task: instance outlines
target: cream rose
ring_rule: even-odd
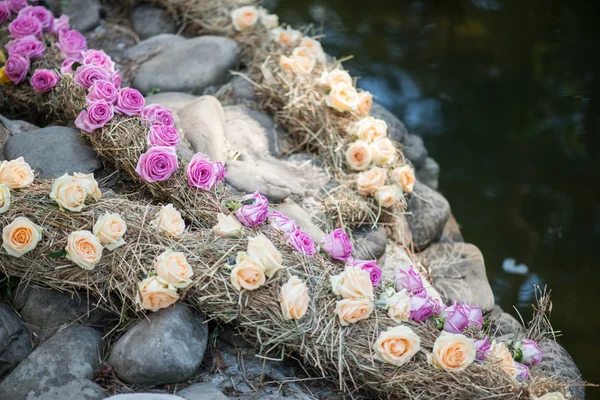
[[[34,174],[29,164],[24,161],[23,156],[11,161],[3,161],[0,167],[0,183],[5,184],[8,188],[13,189],[21,188],[29,186],[34,181]]]
[[[412,359],[416,353],[420,350],[421,339],[411,328],[405,325],[400,325],[388,329],[380,334],[373,347],[375,354],[375,358],[383,362],[397,366],[402,366]]]
[[[396,322],[399,323],[404,322],[409,320],[410,314],[410,297],[405,289],[400,290],[402,291],[396,293],[392,296],[386,299],[386,304],[388,312],[388,316]]]
[[[385,169],[377,167],[372,167],[370,170],[359,173],[357,179],[357,191],[362,195],[367,196],[374,193],[384,185],[386,178],[387,173]]]
[[[359,139],[367,141],[369,143],[387,136],[387,124],[385,121],[369,116],[356,122],[353,126],[351,130],[351,134],[355,135]]]
[[[303,36],[301,32],[297,30],[292,29],[289,27],[285,29],[281,28],[276,28],[271,30],[271,34],[275,42],[287,47],[291,47],[297,43]]]
[[[331,278],[332,289],[333,293],[342,297],[345,299],[367,299],[373,302],[374,296],[372,283],[368,272],[357,267],[346,267],[343,272]]]
[[[402,196],[402,190],[399,186],[395,185],[387,185],[380,188],[373,193],[373,196],[380,206],[384,208],[390,208],[399,201]]]
[[[340,112],[348,112],[357,109],[359,102],[358,93],[354,87],[345,83],[339,83],[331,88],[331,89],[325,100],[326,105]]]
[[[297,71],[297,67],[295,61],[289,57],[281,55],[279,63],[280,67],[286,74],[289,77],[293,76]]]
[[[491,345],[490,350],[485,360],[493,363],[507,374],[510,376],[515,377],[517,373],[517,369],[513,358],[510,351],[507,347],[504,342],[497,342],[494,340]]]
[[[231,271],[230,279],[233,286],[239,291],[243,289],[248,290],[253,290],[257,289],[264,284],[266,280],[264,267],[261,262],[257,258],[249,256],[246,252],[238,252],[236,259],[236,264]]]
[[[172,204],[168,204],[162,207],[155,220],[151,222],[151,226],[157,230],[158,232],[166,234],[167,236],[176,237],[180,236],[184,233],[185,227],[185,223],[181,216],[180,212],[175,209]]]
[[[190,285],[192,282],[190,278],[193,276],[193,269],[187,261],[185,254],[179,252],[175,252],[171,250],[166,250],[157,257],[154,263],[154,268],[160,281],[166,285],[170,285],[176,288],[184,288]]]
[[[85,187],[87,194],[97,201],[101,199],[102,195],[99,188],[98,183],[95,179],[93,174],[74,173],[72,177]]]
[[[136,298],[137,304],[143,309],[150,310],[154,312],[167,307],[175,303],[179,298],[175,288],[173,287],[162,284],[156,276],[152,276],[141,281],[138,285],[138,292]]]
[[[262,234],[248,239],[248,243],[247,254],[251,257],[258,259],[264,267],[264,274],[270,279],[278,270],[282,268],[283,257],[282,255],[268,238]]]
[[[94,224],[92,232],[99,240],[102,245],[107,249],[111,251],[125,244],[125,240],[123,238],[127,229],[127,225],[120,215],[115,213],[112,214],[107,212],[99,218],[95,224]]]
[[[373,97],[371,93],[367,91],[363,91],[359,92],[359,99],[358,112],[360,116],[364,117],[368,116],[371,110],[373,103]]]
[[[308,49],[308,50],[315,58],[319,63],[326,63],[326,56],[323,50],[321,43],[315,39],[304,37],[300,42],[299,46],[303,47]]]
[[[538,400],[566,400],[566,399],[562,393],[558,392],[550,392],[540,397],[536,397],[533,399]]]
[[[407,193],[412,193],[416,180],[413,168],[408,165],[404,165],[394,169],[391,174],[392,180],[397,184],[402,187],[403,191]]]
[[[292,276],[281,288],[280,295],[280,302],[283,316],[285,320],[300,319],[306,314],[310,300],[307,286],[301,279],[296,276]]]
[[[352,87],[353,81],[349,73],[343,70],[337,68],[328,72],[324,71],[317,83],[322,86],[328,90],[337,85],[343,83]]]
[[[84,207],[87,196],[87,189],[82,182],[67,174],[64,175],[52,181],[52,189],[49,197],[54,200],[58,204],[60,208],[75,212],[80,212]]]
[[[65,249],[67,253],[66,257],[77,265],[86,270],[92,270],[102,257],[103,246],[98,239],[92,232],[83,230],[85,231],[73,231],[68,237],[67,245]]]
[[[244,31],[253,28],[256,24],[259,18],[259,13],[257,8],[253,6],[246,6],[235,9],[231,13],[232,23],[234,27],[237,31]]]
[[[216,235],[223,237],[234,237],[239,236],[242,231],[243,227],[236,218],[232,215],[226,215],[222,213],[217,213],[217,224],[212,228]]]
[[[392,163],[396,160],[397,154],[397,150],[392,141],[388,138],[380,138],[373,141],[370,145],[373,155],[373,163],[379,166],[387,165]]]
[[[316,58],[311,52],[308,48],[302,47],[297,47],[293,50],[291,58],[293,62],[297,72],[304,74],[308,74],[313,70],[316,65]]]
[[[476,347],[474,341],[461,334],[453,334],[443,331],[434,343],[432,354],[428,356],[428,361],[433,365],[448,371],[462,371],[472,364],[476,356]]]
[[[4,213],[9,209],[11,197],[10,189],[4,184],[0,184],[0,214]]]
[[[362,140],[357,140],[350,145],[346,151],[345,155],[346,159],[346,162],[350,169],[359,171],[366,170],[371,164],[373,157],[373,153],[371,148],[367,142]]]
[[[338,316],[341,325],[344,326],[358,322],[358,321],[368,319],[374,308],[373,303],[367,299],[345,299],[337,302],[336,305],[335,312]]]
[[[15,257],[19,257],[34,249],[42,238],[42,228],[25,217],[18,217],[9,224],[4,227],[2,233],[2,246],[8,254]]]
[[[270,14],[266,9],[262,8],[259,9],[260,20],[261,24],[268,30],[276,28],[279,24],[279,17],[275,14]]]

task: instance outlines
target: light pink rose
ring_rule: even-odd
[[[74,75],[74,79],[75,83],[87,90],[89,89],[96,80],[103,80],[110,81],[111,76],[109,72],[102,68],[92,65],[82,65],[77,68]]]
[[[110,81],[100,80],[95,80],[89,90],[89,92],[87,96],[86,100],[88,104],[94,101],[99,100],[104,100],[111,104],[115,103],[118,95],[118,91],[115,87]]]
[[[299,252],[307,256],[312,257],[316,252],[316,247],[314,242],[311,237],[307,233],[303,231],[298,227],[294,231],[286,233],[285,237],[290,245],[296,249]]]
[[[39,40],[34,36],[25,36],[8,42],[5,47],[8,51],[9,57],[15,55],[23,56],[27,57],[31,60],[39,59],[43,57],[45,49],[45,45]]]
[[[275,211],[268,213],[268,218],[270,223],[273,228],[285,233],[293,231],[296,229],[295,221],[278,211]]]
[[[17,13],[22,9],[28,6],[27,0],[6,0],[5,2],[7,6],[9,11],[13,13]]]
[[[9,20],[10,18],[11,13],[8,7],[4,1],[0,1],[0,23],[3,23]]]
[[[76,30],[68,30],[70,31],[62,32],[59,36],[59,40],[56,45],[61,51],[61,52],[65,58],[73,58],[79,61],[83,60],[82,52],[87,49],[87,42],[85,38],[81,33]]]
[[[43,32],[48,32],[52,30],[54,22],[54,17],[51,12],[42,6],[29,6],[24,8],[19,11],[18,16],[19,17],[27,16],[36,18],[41,24]]]
[[[130,116],[139,115],[142,111],[144,107],[145,100],[141,93],[138,90],[128,87],[120,89],[116,101],[115,110],[119,113]]]
[[[225,179],[225,168],[221,162],[211,162],[205,154],[201,153],[197,153],[186,167],[186,171],[188,179],[188,184],[193,187],[197,187],[206,190],[210,190],[219,182],[223,182]],[[167,126],[160,126],[163,128],[174,128]]]
[[[115,64],[111,59],[104,51],[100,50],[87,50],[82,53],[83,58],[82,63],[84,65],[94,65],[98,67],[106,69],[107,71],[114,72],[114,68]]]
[[[53,27],[51,32],[58,37],[62,34],[70,30],[69,20],[69,16],[67,15],[61,15],[59,19],[54,19],[54,22]]]
[[[73,64],[76,62],[78,62],[79,61],[73,58],[66,58],[61,64],[61,69],[60,69],[62,74],[68,73],[72,73],[74,72],[72,68]]]
[[[30,67],[30,62],[27,57],[19,56],[13,56],[8,58],[5,65],[5,72],[8,77],[15,85],[20,83],[24,81],[26,77]]]
[[[10,23],[8,28],[10,33],[10,38],[18,38],[28,36],[34,36],[40,38],[42,37],[42,25],[38,19],[34,17],[28,16],[19,17]]]
[[[268,209],[268,200],[262,195],[257,191],[252,194],[243,196],[242,205],[238,210],[234,211],[234,214],[242,224],[248,227],[260,225],[267,219]]]
[[[49,91],[55,87],[59,83],[61,78],[55,71],[46,69],[39,69],[35,71],[30,79],[30,83],[36,93],[44,93]]]
[[[178,162],[175,148],[164,146],[154,146],[149,148],[146,152],[141,155],[136,168],[136,172],[140,175],[141,179],[147,182],[165,181],[171,177],[178,167]]]
[[[176,128],[172,126],[162,125],[152,125],[149,130],[147,139],[148,145],[155,146],[167,146],[176,147],[178,143],[180,138],[179,133]]]
[[[175,125],[173,116],[172,111],[158,104],[148,104],[143,110],[141,114],[142,119],[146,120],[146,123],[151,124],[155,124],[158,122],[169,126],[173,126]]]
[[[353,247],[351,242],[347,234],[341,228],[337,228],[329,234],[324,237],[321,243],[322,248],[332,257],[345,262],[349,260],[352,254]]]
[[[89,104],[86,110],[81,111],[74,124],[79,128],[91,134],[96,128],[97,129],[102,127],[114,117],[113,105],[103,100],[98,100]]]

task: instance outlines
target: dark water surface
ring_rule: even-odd
[[[405,123],[410,130],[423,136],[430,154],[441,165],[440,190],[448,199],[466,240],[477,245],[485,256],[487,272],[499,305],[516,316],[515,306],[526,321],[530,318],[533,298],[532,283],[551,287],[554,303],[551,322],[564,334],[558,341],[567,348],[588,381],[600,383],[600,151],[600,3],[592,0],[516,0],[441,0],[437,1],[379,0],[281,0],[267,2],[267,6],[292,25],[314,24],[325,28],[324,50],[337,57],[355,55],[346,65],[353,75],[360,76],[359,86],[370,91]],[[588,389],[588,398],[599,397],[599,389]]]

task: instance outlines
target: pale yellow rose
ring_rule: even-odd
[[[175,252],[171,250],[166,250],[157,257],[154,263],[154,268],[160,281],[166,285],[170,285],[176,288],[184,288],[190,285],[192,282],[190,278],[193,276],[193,271],[184,253],[179,252]]]
[[[416,353],[420,350],[421,339],[411,328],[405,325],[400,325],[395,327],[389,328],[385,332],[381,332],[373,347],[375,354],[375,358],[383,362],[397,366],[402,366],[412,359]]]
[[[359,139],[367,141],[369,143],[387,136],[387,124],[384,120],[377,119],[371,116],[368,116],[361,119],[355,123],[351,129],[351,134],[355,136]]]
[[[374,193],[384,185],[386,179],[387,173],[385,169],[374,166],[367,171],[362,172],[358,174],[357,181],[357,191],[362,195],[367,196]]]
[[[293,76],[297,71],[297,66],[295,62],[292,58],[285,56],[282,55],[280,58],[280,62],[279,63],[280,67],[286,74],[289,77]]]
[[[29,164],[24,161],[23,156],[11,161],[3,161],[0,167],[0,183],[5,184],[8,188],[13,189],[21,188],[29,186],[34,181],[34,174]]]
[[[84,207],[87,196],[87,189],[82,182],[67,174],[64,175],[52,181],[52,189],[49,197],[54,200],[58,204],[60,208],[75,212],[80,212]]]
[[[317,40],[308,37],[304,37],[300,42],[299,46],[307,48],[319,63],[326,63],[326,56],[323,50],[321,43]]]
[[[127,230],[127,226],[125,222],[119,214],[107,212],[99,218],[93,227],[93,233],[99,240],[102,245],[107,249],[111,251],[125,244],[125,240],[123,238]]]
[[[266,9],[262,8],[259,9],[260,20],[261,24],[268,30],[276,28],[279,24],[279,17],[275,14],[270,14]]]
[[[498,367],[511,377],[515,377],[517,374],[517,368],[514,360],[508,347],[502,342],[497,342],[494,340],[490,346],[490,350],[486,357],[486,361],[493,363],[494,365]]]
[[[155,228],[159,232],[171,237],[177,237],[182,235],[185,230],[185,223],[179,211],[174,208],[172,204],[168,204],[162,207],[155,220],[151,222],[151,227]]]
[[[154,312],[167,307],[175,303],[179,298],[176,290],[174,287],[165,285],[159,281],[158,277],[152,276],[141,281],[138,285],[138,292],[136,298],[137,304],[143,309],[150,310]]]
[[[248,243],[247,254],[251,257],[258,259],[262,264],[264,268],[265,275],[270,278],[280,269],[282,268],[283,256],[276,248],[272,242],[268,238],[261,234],[259,235],[248,239]]]
[[[257,8],[253,6],[246,6],[235,9],[231,13],[232,23],[234,27],[237,31],[244,31],[253,28],[256,24],[259,18],[259,13]]]
[[[67,245],[65,249],[67,253],[66,257],[85,270],[92,270],[102,257],[103,247],[99,240],[92,232],[83,230],[85,231],[73,231],[68,237]]]
[[[317,83],[322,86],[328,90],[337,85],[343,83],[352,87],[353,81],[349,73],[343,70],[337,68],[328,72],[324,71]]]
[[[42,238],[42,228],[25,217],[18,217],[9,224],[4,227],[2,233],[2,246],[8,254],[15,257],[19,257],[34,249]]]
[[[562,393],[558,392],[549,392],[551,393],[546,393],[546,394],[540,397],[535,397],[534,400],[566,400],[566,399]]]
[[[408,165],[404,165],[394,169],[391,174],[392,180],[397,184],[402,187],[403,191],[407,193],[412,193],[416,180],[413,168]]]
[[[357,171],[365,170],[371,166],[373,155],[372,149],[366,141],[361,140],[357,140],[350,145],[346,151],[345,156],[348,167],[353,170],[359,170]]]
[[[236,259],[236,264],[231,271],[230,279],[233,286],[239,291],[243,289],[248,290],[253,290],[257,289],[264,284],[266,280],[265,273],[265,269],[261,262],[257,258],[249,256],[246,252],[238,252]]]
[[[387,299],[386,300],[386,304],[388,312],[388,317],[399,323],[404,322],[409,320],[410,314],[410,297],[405,289],[400,290],[402,291],[396,293]]]
[[[9,208],[11,199],[11,195],[10,190],[5,184],[0,184],[0,214],[2,214],[6,212]]]
[[[380,188],[373,193],[373,196],[380,206],[384,208],[390,208],[400,200],[402,196],[402,190],[399,186],[395,185],[387,185]]]
[[[345,299],[366,299],[373,301],[374,297],[373,288],[369,273],[368,272],[357,267],[346,267],[343,272],[331,278],[332,289],[333,293],[340,296]]]
[[[280,301],[283,317],[286,320],[296,319],[299,320],[306,314],[310,299],[307,286],[301,279],[296,276],[292,276],[281,288],[280,295]]]
[[[337,314],[341,325],[344,326],[358,322],[358,321],[368,319],[374,309],[373,302],[367,299],[343,299],[336,303],[335,313]]]
[[[358,112],[360,116],[364,117],[368,116],[371,110],[373,103],[373,97],[371,93],[367,91],[363,91],[359,92],[359,99]]]
[[[296,71],[303,74],[307,74],[311,72],[316,65],[316,58],[311,52],[308,48],[302,47],[297,47],[293,50],[291,58],[296,68]]]
[[[349,112],[357,109],[359,102],[358,93],[354,87],[345,83],[339,83],[331,88],[331,89],[325,100],[326,105],[340,112]]]
[[[86,189],[87,195],[92,197],[93,199],[97,201],[101,199],[102,195],[99,188],[98,183],[95,179],[93,174],[74,173],[73,178],[82,184]]]
[[[276,28],[271,30],[271,34],[275,42],[287,47],[291,47],[300,41],[303,36],[301,32],[287,27],[286,29],[280,28]]]
[[[212,228],[216,235],[223,237],[234,237],[239,236],[242,231],[243,227],[239,222],[237,218],[232,215],[226,215],[222,213],[217,213],[217,224]]]
[[[461,334],[454,334],[443,331],[434,343],[432,354],[428,356],[428,361],[433,365],[447,371],[462,371],[472,364],[476,356],[476,347],[474,341]]]
[[[379,166],[383,166],[388,165],[392,163],[396,160],[397,154],[397,149],[389,138],[380,138],[373,141],[370,145],[373,155],[373,163]]]

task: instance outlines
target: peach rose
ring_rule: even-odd
[[[472,364],[476,356],[476,347],[474,341],[461,334],[454,334],[443,331],[434,343],[432,354],[428,356],[428,361],[433,365],[447,371],[462,371]]]
[[[175,288],[171,286],[167,286],[161,283],[156,275],[142,280],[138,285],[138,292],[136,298],[137,304],[143,309],[150,310],[154,312],[167,307],[175,303],[179,298]]]
[[[171,250],[166,250],[157,257],[154,263],[154,268],[160,281],[166,285],[170,285],[176,288],[184,288],[190,285],[192,282],[190,278],[193,276],[193,269],[187,261],[185,254],[179,252],[175,252]]]
[[[399,201],[402,196],[402,190],[399,186],[395,185],[387,185],[380,188],[373,193],[373,196],[380,206],[384,208],[390,208]]]
[[[540,397],[535,397],[534,400],[566,400],[566,399],[562,393],[558,392],[549,392],[551,393],[546,393],[546,394]]]
[[[292,276],[281,288],[280,295],[280,301],[283,317],[286,320],[296,319],[299,320],[306,314],[310,300],[307,286],[301,279],[296,276]]]
[[[2,233],[2,246],[6,252],[10,255],[18,258],[30,251],[34,249],[42,238],[42,228],[25,217],[18,217],[9,224],[4,227]]]
[[[387,174],[385,169],[374,166],[367,171],[362,172],[358,174],[357,181],[357,191],[362,195],[367,196],[375,192],[384,185],[386,178]]]
[[[399,323],[404,322],[409,320],[410,314],[410,297],[405,289],[400,290],[402,291],[396,293],[390,297],[386,299],[386,304],[388,312],[388,316],[396,322]]]
[[[358,112],[360,116],[364,117],[368,116],[372,107],[373,103],[373,97],[371,93],[367,91],[363,91],[359,92],[359,99]]]
[[[67,174],[64,175],[52,181],[52,189],[49,197],[54,200],[58,204],[60,208],[75,212],[80,212],[84,207],[87,196],[87,189],[82,182]]]
[[[275,14],[271,14],[265,9],[260,7],[259,12],[259,16],[261,24],[268,30],[275,28],[279,25],[279,17]]]
[[[404,192],[408,193],[412,193],[416,180],[413,168],[408,165],[404,165],[394,169],[391,174],[392,180],[397,184],[401,186]]]
[[[264,268],[265,275],[270,278],[280,269],[282,268],[283,257],[282,255],[268,238],[261,234],[259,235],[248,239],[248,245],[247,254],[251,257],[258,259],[260,261]]]
[[[356,122],[351,129],[351,134],[356,136],[359,139],[367,141],[369,143],[387,136],[387,124],[384,120],[377,119],[371,116],[363,118]]]
[[[359,101],[358,93],[354,87],[345,83],[339,83],[331,88],[331,89],[325,100],[326,105],[340,112],[347,112],[355,110],[358,107]]]
[[[232,23],[234,27],[237,31],[244,31],[253,28],[256,24],[259,18],[259,13],[257,8],[253,6],[246,6],[235,9],[231,13]]]
[[[99,189],[98,183],[95,179],[93,174],[74,173],[73,178],[83,185],[86,188],[87,194],[97,201],[101,199],[102,195]]]
[[[185,228],[185,223],[182,218],[180,212],[175,209],[172,204],[168,204],[162,207],[155,220],[151,222],[151,227],[155,228],[159,232],[171,237],[177,237],[183,235]]]
[[[217,224],[212,228],[216,235],[223,237],[234,237],[239,236],[242,231],[243,227],[239,222],[232,214],[226,215],[222,213],[217,213]]]
[[[316,59],[309,49],[304,47],[297,47],[293,50],[291,58],[295,66],[297,72],[304,74],[308,74],[313,70],[316,65]]]
[[[282,55],[280,58],[280,62],[279,63],[280,67],[286,74],[289,77],[293,76],[296,72],[297,71],[297,67],[295,62],[292,58],[285,56]]]
[[[301,40],[302,36],[303,36],[301,32],[287,27],[286,29],[280,28],[276,28],[271,30],[271,34],[275,42],[287,47],[291,47]]]
[[[396,159],[397,153],[397,149],[389,138],[380,138],[375,140],[370,144],[373,154],[373,163],[379,166],[387,165],[393,163]]]
[[[335,312],[338,316],[341,325],[344,326],[358,322],[358,321],[368,319],[374,309],[373,302],[367,299],[345,299],[337,302],[336,305]]]
[[[492,362],[510,376],[515,377],[517,374],[517,369],[513,358],[510,351],[507,347],[504,342],[497,342],[494,340],[491,345],[489,353],[486,357],[486,361]]]
[[[374,297],[373,288],[369,272],[357,267],[346,267],[343,272],[331,278],[332,289],[333,293],[340,296],[345,299],[366,299],[373,301]]]
[[[236,264],[231,271],[230,279],[233,286],[239,291],[243,289],[248,290],[253,290],[257,289],[264,284],[266,280],[265,275],[265,269],[261,262],[257,258],[249,256],[246,252],[238,252],[236,259]]]
[[[111,251],[125,244],[125,240],[123,238],[127,230],[127,226],[125,222],[119,214],[106,212],[105,214],[100,217],[94,225],[92,232],[99,240],[102,245],[107,249]]]
[[[92,270],[102,257],[103,246],[98,239],[92,232],[83,230],[84,231],[73,231],[68,237],[67,245],[65,249],[67,253],[66,257],[77,265],[86,270]]]
[[[34,181],[34,174],[29,164],[24,161],[23,156],[11,161],[3,161],[0,167],[0,183],[5,184],[8,188],[13,189],[21,188],[29,186]]]
[[[343,83],[352,87],[353,81],[349,73],[343,70],[337,68],[328,72],[324,71],[317,83],[322,86],[328,90],[337,85]]]
[[[367,142],[362,140],[357,140],[350,145],[346,151],[345,155],[347,164],[350,169],[359,171],[367,169],[371,164],[373,156],[373,153],[371,148]]]
[[[326,63],[326,56],[323,50],[321,43],[317,40],[308,37],[304,37],[300,42],[299,46],[306,48],[315,58],[319,63]]]
[[[405,325],[399,325],[399,326],[388,328],[388,330],[381,332],[373,347],[375,354],[375,358],[383,362],[397,366],[401,366],[409,362],[420,349],[421,339],[411,328]]]
[[[11,197],[10,189],[4,184],[0,184],[0,214],[4,213],[9,209]]]

